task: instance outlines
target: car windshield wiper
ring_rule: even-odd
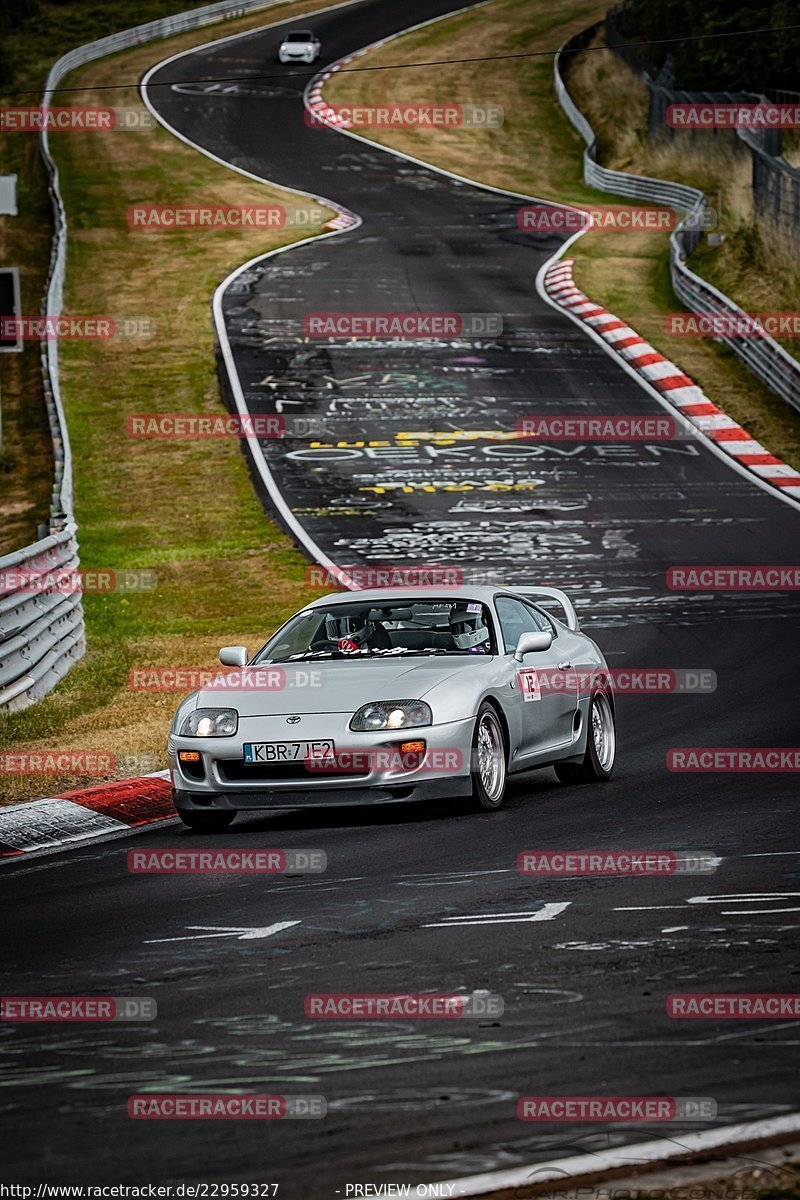
[[[308,651],[286,657],[264,660],[265,663],[290,663],[311,660],[349,659],[354,660],[360,657],[378,657],[382,658],[406,656],[430,656],[465,655],[467,651],[428,647],[422,648],[400,647],[381,649],[372,649],[364,647],[354,651]],[[265,664],[256,662],[256,666]]]
[[[410,655],[462,655],[469,652],[464,650],[426,647],[422,648],[402,647],[396,647],[389,650],[381,650],[372,652],[383,657],[391,656]]]
[[[275,663],[288,663],[304,661],[312,659],[348,658],[353,656],[352,652],[335,651],[309,651],[274,659],[266,660],[264,662]]]

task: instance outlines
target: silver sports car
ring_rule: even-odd
[[[186,825],[209,832],[225,828],[239,811],[349,804],[381,804],[462,796],[486,811],[501,807],[509,774],[552,765],[562,783],[602,782],[613,774],[616,743],[613,688],[605,659],[595,643],[581,631],[572,602],[558,588],[509,588],[477,587],[404,588],[338,593],[315,600],[286,622],[251,659],[243,646],[222,648],[219,661],[235,670],[211,680],[179,705],[169,737],[169,760],[175,807]],[[541,605],[555,602],[564,610],[561,620]]]

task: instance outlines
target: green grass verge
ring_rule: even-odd
[[[86,593],[88,654],[57,688],[34,707],[0,717],[0,742],[6,749],[96,749],[126,756],[121,775],[133,773],[130,756],[143,767],[165,765],[166,731],[178,694],[132,692],[127,679],[132,666],[193,667],[212,666],[220,643],[243,642],[255,646],[309,598],[303,556],[261,509],[237,439],[136,441],[127,436],[125,419],[132,412],[221,413],[209,300],[217,284],[242,261],[308,235],[295,230],[143,232],[129,228],[126,211],[133,202],[306,205],[305,198],[252,182],[207,159],[159,128],[144,132],[59,134],[51,138],[69,222],[66,312],[146,317],[155,322],[155,337],[136,341],[64,342],[61,348],[61,382],[73,450],[81,561],[84,568],[156,570],[159,586],[149,593]],[[316,6],[306,0],[271,12],[112,56],[70,77],[70,86],[82,86],[81,103],[103,103],[103,85],[137,79],[153,62],[190,45]],[[0,804],[95,782],[85,777],[5,776],[0,783]],[[114,104],[141,106],[136,87],[114,92]]]

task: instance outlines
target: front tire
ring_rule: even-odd
[[[178,809],[178,815],[185,826],[196,832],[215,833],[221,833],[231,824],[235,816],[235,812],[224,811],[216,812],[197,812]]]
[[[609,781],[613,775],[616,755],[616,732],[613,708],[608,693],[598,690],[592,696],[589,708],[586,752],[581,763],[555,763],[555,772],[561,782],[567,784],[583,784]]]
[[[475,808],[485,811],[495,811],[502,806],[505,796],[507,777],[507,759],[505,738],[498,714],[491,704],[483,702],[478,711],[472,745],[472,803]]]

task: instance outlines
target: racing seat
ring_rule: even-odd
[[[435,631],[423,629],[395,629],[389,634],[393,647],[406,647],[410,649],[454,649],[455,644],[452,635],[446,631]]]
[[[383,625],[378,621],[371,621],[372,629],[364,644],[370,649],[379,650],[392,649],[393,643],[389,633]]]

